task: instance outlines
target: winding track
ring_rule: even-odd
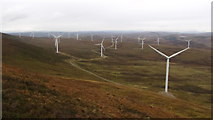
[[[71,59],[68,59],[65,61],[74,67],[85,72],[90,74],[104,81],[113,83],[118,85],[122,85],[123,87],[123,84],[118,83],[111,80],[109,80],[98,75],[92,72],[82,68],[76,64],[74,62],[72,58],[77,59],[79,59],[66,53],[59,52],[61,53],[58,54],[64,55],[70,58]]]

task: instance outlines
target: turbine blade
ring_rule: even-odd
[[[51,35],[55,38],[57,37],[55,35],[50,33],[50,35]]]
[[[190,48],[186,48],[178,52],[173,54],[174,55],[169,56],[169,58],[171,58],[185,51],[189,49]]]
[[[97,45],[102,45],[100,44],[94,44]]]
[[[116,42],[118,40],[119,36],[116,38]]]
[[[150,45],[148,46],[150,47],[158,53],[167,58],[170,58],[168,56],[156,49]]]
[[[59,38],[63,35],[59,35],[59,36],[56,37]]]

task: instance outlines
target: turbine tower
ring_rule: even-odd
[[[77,32],[76,39],[79,40],[79,36]]]
[[[105,50],[104,45],[103,47],[104,38],[103,38],[102,42],[98,44],[94,44],[96,45],[100,45],[100,51],[101,57],[104,57],[103,50]]]
[[[157,35],[157,44],[159,47],[160,42],[160,38],[158,33],[154,32],[151,32]]]
[[[62,35],[56,36],[52,34],[51,34],[55,39],[56,54],[57,53],[59,53],[59,40],[61,36]]]
[[[169,64],[170,58],[174,57],[179,54],[189,49],[189,47],[182,50],[178,52],[173,54],[170,56],[168,56],[161,52],[155,48],[149,45],[152,49],[161,55],[167,58],[166,70],[166,74],[165,85],[165,91],[167,94],[168,90],[168,84],[169,70]]]
[[[160,40],[159,42],[160,38],[158,36],[157,41],[158,47],[160,42]]]

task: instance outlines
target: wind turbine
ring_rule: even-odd
[[[30,37],[32,37],[33,40],[34,38],[34,32],[31,32]]]
[[[19,38],[21,38],[21,33],[19,33]]]
[[[120,40],[121,38],[121,44],[123,41],[123,35],[121,33]]]
[[[174,57],[179,54],[189,49],[189,47],[184,49],[169,56],[166,55],[155,48],[150,45],[149,45],[152,49],[161,55],[167,58],[166,71],[165,85],[165,91],[167,94],[168,90],[168,83],[169,69],[169,64],[170,58]]]
[[[114,36],[112,34],[111,38],[111,42],[113,44],[109,47],[113,47],[115,43],[114,42]]]
[[[79,40],[79,36],[77,32],[76,39]]]
[[[114,43],[115,47],[115,50],[117,50],[117,44],[119,36],[115,39]]]
[[[96,45],[100,45],[100,52],[102,58],[104,56],[103,51],[104,49],[105,51],[104,45],[103,47],[104,37],[102,41],[102,42],[98,44],[94,44]]]
[[[190,44],[191,40],[184,40],[188,42],[188,48],[190,48]]]
[[[144,46],[143,48],[144,44],[144,40],[147,38],[140,39],[142,38],[138,37],[139,43],[141,40],[141,48],[143,51]]]
[[[70,38],[70,32],[68,32],[68,38]]]
[[[57,53],[59,53],[59,40],[61,36],[62,35],[56,36],[52,34],[51,34],[55,39],[56,54]]]
[[[158,36],[157,41],[158,47],[160,42],[160,40],[159,42],[160,38]]]
[[[153,34],[157,35],[157,45],[161,44],[160,43],[160,41],[159,34],[155,32],[150,32]]]

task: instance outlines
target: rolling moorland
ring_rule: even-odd
[[[165,58],[156,53],[145,44],[143,52],[136,40],[134,41],[127,37],[123,43],[118,42],[118,51],[108,47],[111,43],[110,39],[106,39],[104,43],[106,50],[104,53],[107,57],[103,58],[99,58],[99,46],[93,45],[100,42],[99,38],[92,41],[87,38],[78,41],[73,38],[62,38],[60,44],[60,54],[55,54],[54,43],[53,38],[41,37],[33,39],[29,37],[19,37],[6,34],[2,34],[3,42],[3,77],[3,117],[14,117],[18,118],[27,117],[84,117],[96,117],[94,118],[112,117],[147,118],[145,117],[158,118],[172,118],[176,117],[187,118],[207,118],[211,116],[211,52],[208,46],[199,42],[192,43],[192,48],[181,54],[171,59],[170,67],[169,86],[169,91],[177,98],[173,98],[159,94],[159,92],[164,90],[165,70],[166,61]],[[170,41],[165,37],[159,47],[153,40],[148,40],[144,42],[150,44],[169,55],[182,49],[188,45],[183,41]]]

